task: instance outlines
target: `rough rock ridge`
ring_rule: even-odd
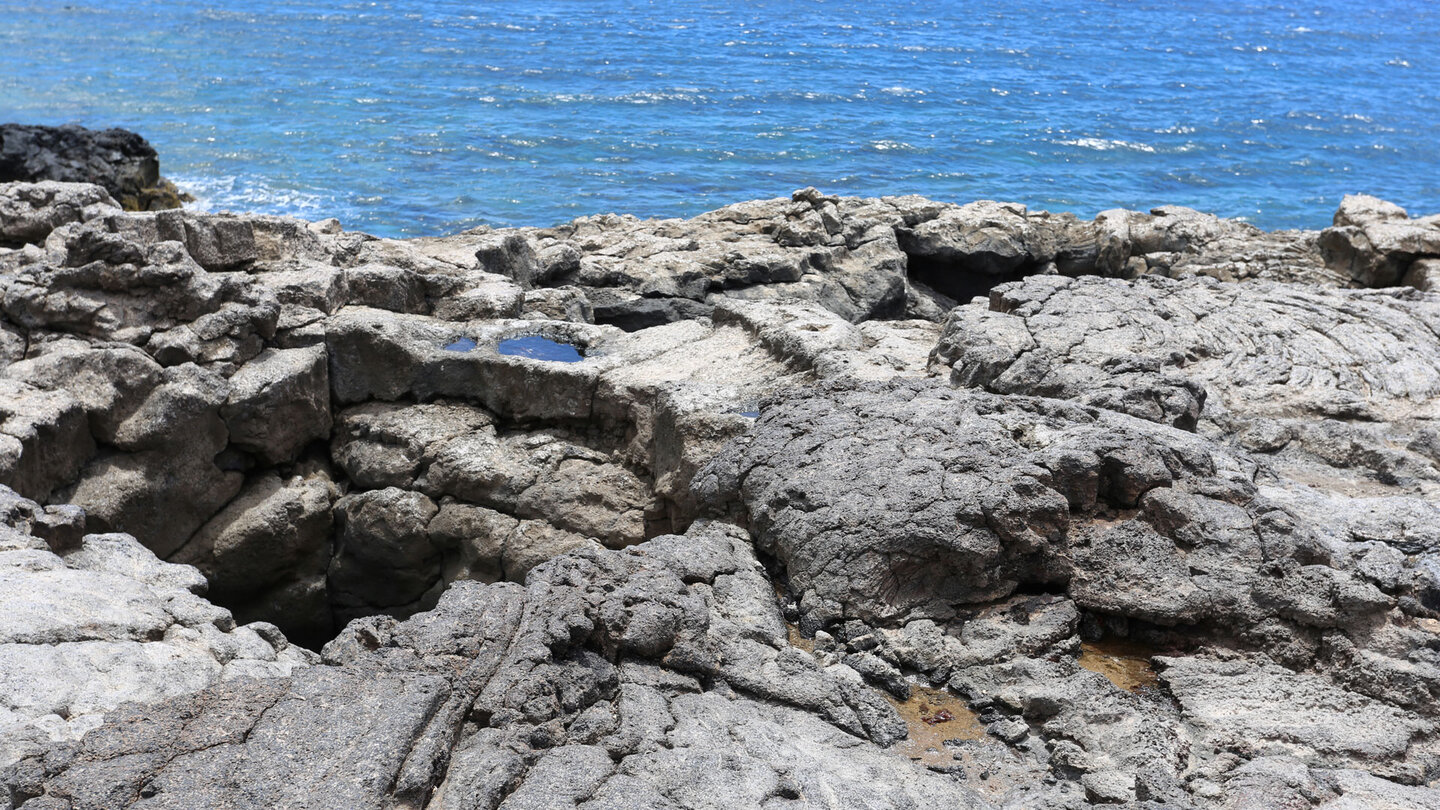
[[[967,787],[880,750],[906,731],[895,710],[842,663],[827,668],[788,644],[780,610],[742,532],[717,526],[653,540],[625,551],[588,551],[562,556],[533,570],[527,585],[463,583],[448,590],[436,609],[399,624],[392,619],[358,620],[325,649],[325,663],[280,677],[249,679],[173,700],[161,715],[142,705],[121,711],[83,740],[23,761],[17,773],[20,807],[220,807],[240,801],[251,806],[508,808],[569,806],[593,808],[780,806],[812,795],[835,807],[985,807]]]
[[[176,211],[127,213],[98,185],[0,183],[0,505],[0,802],[1,809],[173,806],[454,807],[1439,807],[1440,441],[1435,430],[1440,304],[1426,289],[1435,225],[1372,198],[1346,198],[1329,230],[1270,233],[1178,207],[1077,218],[1008,203],[836,198],[808,189],[679,221],[590,216],[556,228],[487,230],[399,242],[344,231],[337,222]],[[537,341],[566,350],[572,363],[529,354]]]

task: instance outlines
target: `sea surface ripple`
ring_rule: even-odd
[[[449,0],[351,2],[254,0],[0,0],[0,120],[135,128],[157,145],[165,171],[212,208],[337,217],[347,226],[385,235],[444,233],[480,224],[546,225],[598,211],[674,217],[813,184],[830,193],[871,195],[917,193],[944,200],[1001,199],[1089,216],[1107,208],[1182,204],[1272,228],[1325,226],[1342,193],[1371,192],[1421,212],[1440,211],[1440,4],[1415,0],[1272,2],[1061,0],[887,2],[554,0],[508,3]]]

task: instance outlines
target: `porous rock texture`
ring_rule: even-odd
[[[164,562],[127,534],[85,534],[83,512],[71,506],[42,506],[0,486],[0,768],[44,751],[53,740],[77,741],[102,723],[103,714],[127,703],[151,704],[192,693],[215,683],[250,677],[278,677],[319,661],[315,653],[290,645],[274,624],[237,625],[230,612],[205,600],[206,579],[191,567]]]
[[[0,810],[186,806],[521,808],[1440,807],[1440,577],[1439,298],[1425,290],[1431,224],[1371,198],[1348,198],[1326,232],[1270,232],[1181,208],[1104,212],[1092,222],[1006,203],[834,198],[811,189],[675,221],[601,215],[546,229],[487,229],[401,242],[275,216],[122,211],[98,185],[0,183],[0,657]],[[575,348],[576,363],[501,352],[502,342],[540,337]]]

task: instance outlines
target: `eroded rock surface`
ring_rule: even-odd
[[[0,808],[173,806],[456,807],[1073,807],[1436,806],[1440,680],[1440,434],[1436,430],[1440,313],[1426,283],[1425,221],[1372,201],[1347,199],[1330,231],[1271,233],[1175,207],[1081,219],[1005,203],[833,198],[811,189],[676,221],[590,216],[556,228],[487,230],[400,242],[344,231],[337,222],[176,211],[125,214],[97,185],[0,185],[0,462],[13,564],[0,580],[15,665],[0,668]]]
[[[479,808],[571,805],[592,808],[764,806],[812,797],[829,806],[896,808],[989,806],[968,788],[947,776],[922,770],[881,749],[906,731],[893,709],[844,664],[825,667],[787,642],[780,610],[742,531],[716,526],[654,540],[622,552],[597,550],[562,556],[535,569],[526,585],[464,583],[449,589],[435,610],[400,623],[388,618],[357,621],[325,649],[325,663],[284,676],[235,682],[156,705],[122,710],[79,742],[19,762],[21,807],[215,807],[235,802],[234,785],[243,784],[245,800],[262,806],[363,807],[419,806]]]
[[[206,580],[192,567],[163,562],[127,534],[85,534],[85,513],[73,507],[43,506],[0,487],[0,774],[15,775],[14,764],[59,742],[73,742],[101,724],[103,715],[129,702],[147,705],[194,693],[216,683],[240,678],[281,676],[319,661],[313,653],[290,645],[273,624],[237,624],[230,612],[205,600]]]

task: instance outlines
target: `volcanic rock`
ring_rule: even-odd
[[[601,215],[546,229],[479,229],[451,236],[397,241],[282,217],[120,211],[100,185],[0,185],[0,765],[2,810],[137,806],[531,807],[1048,807],[1435,806],[1440,695],[1439,308],[1427,291],[1426,220],[1377,201],[1347,199],[1331,230],[1271,233],[1176,206],[1080,218],[987,200],[960,206],[913,197],[839,198],[808,189],[675,221]]]
[[[153,147],[139,134],[118,128],[91,130],[75,125],[51,127],[3,123],[0,127],[0,183],[55,181],[63,183],[92,183],[102,187],[128,210],[155,210],[178,207],[191,198],[160,176],[158,155]]]

